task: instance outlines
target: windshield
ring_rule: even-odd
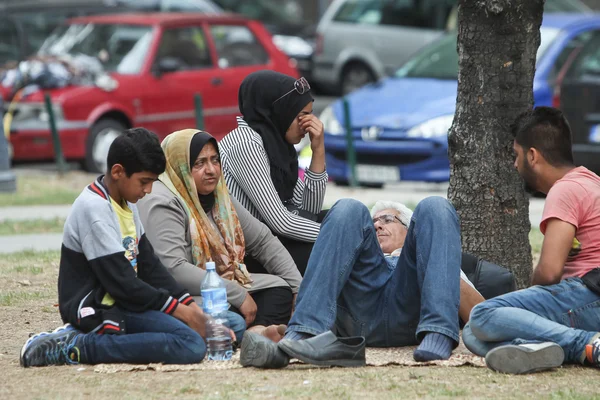
[[[578,0],[547,0],[544,6],[544,12],[591,12],[591,9],[584,4]]]
[[[458,67],[457,40],[456,32],[445,36],[419,52],[408,61],[399,69],[395,72],[395,77],[403,77],[426,78],[452,80],[458,80]],[[557,36],[560,31],[554,28],[540,28],[541,42],[537,52],[537,59],[538,61],[545,51]]]
[[[297,24],[303,22],[302,13],[302,8],[299,2],[292,0],[214,0],[218,5],[226,10],[235,12],[243,15],[249,18],[259,20],[267,24]]]
[[[72,24],[59,27],[44,43],[40,49],[38,54],[59,56],[65,54],[76,56],[82,55],[97,58],[102,64],[105,71],[123,74],[136,74],[140,72],[149,49],[152,36],[152,28],[148,26],[108,24]]]

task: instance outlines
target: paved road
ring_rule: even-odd
[[[50,234],[31,234],[8,236],[0,236],[0,254],[10,253],[27,250],[43,251],[50,250],[60,250],[62,241],[62,233],[52,233]]]
[[[424,198],[430,196],[439,196],[446,197],[447,189],[447,184],[434,184],[404,182],[387,186],[382,189],[374,189],[339,187],[332,183],[328,186],[325,201],[325,206],[330,207],[338,200],[342,198],[353,198],[360,201],[369,206],[373,205],[378,200],[390,200],[399,201],[411,205],[415,205]],[[30,235],[0,236],[0,253],[7,253],[30,249],[41,251],[54,249],[59,251],[61,244],[61,234],[34,234]],[[11,220],[20,220],[66,218],[70,209],[69,205],[59,206],[0,207],[0,221]],[[530,201],[530,219],[533,226],[539,226],[544,200],[535,198]]]

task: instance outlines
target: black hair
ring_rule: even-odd
[[[122,165],[128,178],[134,173],[143,172],[150,172],[159,175],[165,171],[166,163],[166,159],[158,138],[156,134],[144,128],[132,128],[125,131],[114,140],[109,149],[107,160],[107,175],[114,165],[118,164]]]
[[[574,165],[574,161],[572,151],[572,139],[571,130],[568,122],[561,111],[555,108],[541,106],[523,113],[519,115],[511,127],[512,133],[516,142],[526,150],[533,148],[539,151],[546,161],[551,165],[555,167],[568,166]]]

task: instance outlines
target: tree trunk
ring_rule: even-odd
[[[530,230],[529,213],[529,200],[522,181],[514,168],[513,141],[510,125],[520,113],[533,106],[533,82],[537,50],[540,43],[539,29],[541,24],[544,0],[458,0],[458,41],[459,67],[457,105],[454,121],[448,137],[451,175],[448,196],[454,205],[461,219],[463,250],[508,268],[515,274],[519,288],[528,286],[532,268],[532,258],[528,235]]]

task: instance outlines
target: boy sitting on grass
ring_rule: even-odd
[[[135,203],[151,191],[153,183],[165,169],[166,161],[157,136],[144,128],[135,128],[126,131],[111,144],[107,160],[107,173],[85,188],[75,201],[65,224],[58,282],[59,307],[62,319],[67,324],[51,333],[44,332],[31,337],[21,349],[20,364],[25,367],[66,364],[129,363],[151,363],[184,364],[201,362],[205,355],[205,316],[186,290],[177,284],[155,255],[152,246],[145,235]],[[245,329],[244,318],[229,312],[230,325],[240,339]]]

